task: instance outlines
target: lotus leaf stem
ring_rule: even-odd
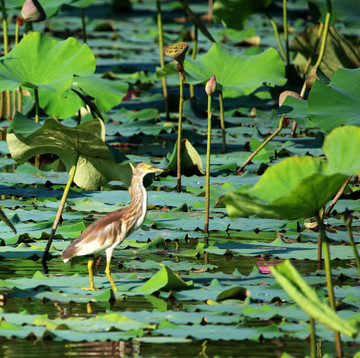
[[[330,250],[327,236],[325,230],[323,222],[323,218],[317,213],[316,218],[320,234],[324,256],[325,270],[327,285],[328,295],[330,307],[336,312],[336,308],[335,299],[332,281],[331,264],[330,254]],[[334,331],[335,337],[335,341],[337,357],[342,357],[342,350],[341,337],[339,332]]]
[[[288,65],[290,64],[289,51],[289,45],[288,32],[287,13],[287,0],[283,0],[283,20],[284,36],[285,48],[285,52],[286,56],[285,57],[287,66]]]
[[[213,9],[213,0],[208,0],[208,26],[210,27],[212,25]]]
[[[3,39],[4,51],[4,55],[8,54],[9,47],[8,42],[8,31],[7,14],[4,0],[1,0],[2,19],[3,27]],[[5,91],[5,100],[3,103],[3,108],[2,117],[5,116],[5,107],[6,109],[6,115],[8,119],[11,119],[11,102],[10,93],[9,91]]]
[[[22,89],[23,88],[19,87],[17,93],[17,109],[19,113],[22,113]]]
[[[11,91],[7,90],[5,92],[6,103],[6,107],[7,117],[10,121],[11,117],[11,97],[10,92]]]
[[[18,44],[19,40],[19,25],[17,21],[16,20],[15,35],[15,46]]]
[[[275,22],[272,17],[271,17],[269,13],[266,13],[266,15],[270,22],[273,28],[274,32],[279,48],[281,55],[284,61],[286,60],[286,54],[285,52],[281,41],[280,38],[277,26]]]
[[[313,47],[312,53],[308,59],[303,72],[304,78],[308,72],[310,66],[319,44],[321,36],[323,32],[324,25],[321,23],[320,23],[316,39],[314,49]],[[306,89],[306,86],[305,87]]]
[[[82,27],[83,41],[86,45],[87,41],[87,33],[86,26],[85,9],[83,8],[81,8]]]
[[[252,159],[267,145],[269,141],[270,141],[282,130],[285,117],[286,116],[282,115],[279,121],[279,125],[277,129],[265,140],[263,142],[246,160],[238,169],[237,172],[241,172]]]
[[[206,163],[206,174],[205,195],[205,217],[204,232],[208,234],[209,232],[209,218],[210,196],[210,160],[211,138],[211,121],[212,117],[211,108],[211,95],[208,95],[208,121],[207,142]]]
[[[222,152],[225,153],[227,149],[226,148],[226,133],[224,115],[223,94],[221,90],[219,92],[219,98],[220,116],[220,122],[222,138]]]
[[[7,14],[4,0],[1,0],[2,17],[3,29],[3,39],[4,51],[4,55],[7,55],[8,53],[8,29],[7,18]]]
[[[39,102],[38,89],[36,88],[34,89],[35,105],[35,122],[38,123],[39,123],[39,115],[40,109]]]
[[[180,84],[179,109],[178,128],[177,149],[177,192],[181,192],[181,162],[182,132],[182,125],[183,103],[183,73],[179,73]]]
[[[198,28],[195,24],[194,27],[194,39],[193,44],[191,60],[195,60],[197,51],[198,37]],[[194,85],[192,84],[190,84],[189,87],[190,94],[190,98],[194,98],[195,96],[194,89]]]
[[[35,105],[35,122],[38,123],[39,123],[39,115],[40,109],[39,102],[38,89],[36,88],[34,89]],[[35,166],[38,170],[40,167],[40,156],[38,155],[36,156],[35,157]]]
[[[359,279],[360,277],[360,257],[355,243],[354,240],[351,227],[352,219],[352,218],[349,211],[346,209],[345,213],[344,218],[348,233],[349,239],[349,240],[351,244],[355,259],[359,275]]]
[[[7,14],[4,0],[1,0],[2,17],[3,29],[3,39],[4,51],[4,55],[8,54],[9,47],[8,40],[8,31]],[[5,98],[6,102],[7,118],[11,120],[11,100],[10,93],[7,89],[7,91],[5,91]]]
[[[157,17],[158,33],[160,56],[160,63],[161,69],[165,67],[164,55],[163,34],[162,20],[161,11],[161,0],[157,0],[156,2],[157,10]],[[169,112],[169,108],[168,95],[166,77],[162,77],[162,83],[164,99],[164,103],[166,115],[166,117],[168,120],[170,116]]]
[[[66,201],[70,188],[75,176],[78,159],[77,157],[75,161],[75,162],[71,168],[69,174],[69,178],[64,190],[60,203],[55,220],[53,224],[52,230],[49,237],[42,259],[42,263],[44,270],[45,273],[48,273],[47,261],[47,257],[54,237],[65,205]]]
[[[310,318],[310,327],[311,331],[310,336],[310,357],[312,358],[316,358],[316,334],[315,321],[316,320],[311,317]]]
[[[326,211],[325,212],[325,217],[329,217],[332,210],[338,201],[341,196],[344,192],[351,178],[350,176],[344,183],[329,205]]]
[[[326,0],[327,10],[324,23],[324,27],[322,37],[321,47],[320,48],[320,52],[317,60],[315,66],[319,67],[324,55],[326,46],[328,31],[329,33],[329,26],[331,18],[332,11],[331,2],[330,0]]]

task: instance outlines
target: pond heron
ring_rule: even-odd
[[[106,267],[105,272],[109,280],[114,291],[118,291],[110,272],[110,263],[114,248],[121,244],[126,237],[141,226],[145,218],[147,210],[147,193],[143,183],[144,176],[149,173],[162,172],[164,169],[156,168],[149,164],[142,162],[137,165],[133,173],[130,188],[131,201],[129,206],[119,209],[100,218],[93,223],[62,252],[61,256],[65,263],[75,256],[80,256],[94,254],[104,250],[106,251]],[[90,287],[83,289],[95,290],[93,275],[93,271],[94,257],[88,261],[88,267],[90,282]]]

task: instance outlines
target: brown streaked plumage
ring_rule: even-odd
[[[129,189],[131,196],[131,201],[129,206],[120,209],[108,214],[92,223],[89,227],[62,252],[61,256],[65,263],[75,256],[79,256],[97,253],[106,249],[106,267],[105,272],[114,290],[118,291],[111,276],[110,269],[110,263],[113,251],[125,238],[140,227],[145,219],[147,208],[147,195],[145,187],[143,185],[143,179],[147,173],[162,172],[164,170],[153,167],[149,164],[142,162],[137,165],[132,176],[131,186]],[[95,260],[89,259],[88,266],[90,281],[90,290],[95,290],[93,279],[92,267]]]

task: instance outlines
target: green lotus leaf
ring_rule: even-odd
[[[115,154],[117,155],[117,164],[127,159],[120,153],[113,153],[116,148],[109,148],[105,141],[105,129],[104,124],[101,120],[97,119],[83,123],[74,128],[65,126],[53,119],[47,119],[42,126],[17,113],[9,128],[7,136],[7,143],[13,159],[20,163],[24,163],[29,159],[37,155],[52,153],[57,155],[66,166],[67,172],[76,163],[76,171],[74,182],[79,186],[88,190],[96,189],[105,184],[111,180],[121,180],[125,185],[130,186],[132,171],[129,164],[123,165],[116,164],[114,160]]]
[[[181,158],[181,170],[182,174],[189,176],[194,175],[203,175],[205,174],[203,169],[202,164],[201,158],[199,154],[189,141],[186,139],[182,139]],[[166,170],[170,172],[172,175],[176,175],[177,169],[177,143],[176,141],[173,152],[170,157],[168,164],[163,166],[166,166]]]
[[[190,289],[193,285],[192,281],[186,282],[178,276],[168,267],[165,264],[156,274],[141,286],[137,290],[137,292],[152,293],[159,290],[163,290],[167,291],[172,290],[183,290]]]
[[[341,317],[325,303],[321,302],[314,289],[310,287],[308,283],[303,279],[296,269],[290,262],[289,259],[277,266],[270,266],[271,271],[277,280],[293,300],[311,317],[326,325],[331,329],[339,332],[350,337],[355,338],[358,333],[357,329],[346,320]]]
[[[95,2],[95,0],[71,0],[71,3],[70,1],[69,5],[74,7],[85,8],[89,6]]]
[[[308,100],[308,111],[311,116],[313,122],[322,129],[327,132],[331,131],[335,128],[345,124],[360,125],[360,119],[359,115],[360,109],[360,68],[356,69],[339,69],[334,75],[328,87],[319,81],[315,81],[314,85],[310,92]]]
[[[6,214],[0,209],[0,220],[2,220],[8,227],[12,229],[12,230],[15,234],[17,233],[15,228],[11,221],[7,218]]]
[[[323,151],[329,163],[329,173],[341,173],[350,176],[360,174],[360,158],[356,147],[349,146],[349,141],[352,143],[359,143],[360,139],[360,128],[356,126],[352,126],[348,125],[337,128],[328,135],[323,145]]]
[[[334,24],[336,21],[341,20],[346,23],[352,24],[356,26],[360,15],[360,3],[356,0],[344,0],[340,1],[331,1],[331,20],[330,25]],[[307,0],[311,16],[311,18],[314,23],[318,23],[320,22],[324,23],[327,10],[326,0]]]
[[[328,163],[319,158],[306,156],[288,158],[268,169],[253,188],[236,193],[231,191],[225,195],[224,199],[230,218],[242,217],[256,214],[262,217],[293,219],[310,217],[316,215],[321,208],[333,197],[348,177],[360,173],[360,162],[357,151],[348,146],[350,138],[356,140],[360,137],[360,128],[352,126],[335,129],[325,140],[323,150],[328,159]]]
[[[239,30],[242,30],[247,22],[248,18],[255,13],[264,11],[268,7],[272,0],[218,0],[214,2],[213,14],[215,22],[222,22],[226,27]]]
[[[72,87],[62,92],[56,92],[56,93],[44,90],[39,90],[40,107],[50,116],[63,119],[72,116],[82,107],[84,107],[84,103],[76,93],[70,89],[73,88],[93,98],[95,104],[100,111],[101,112],[106,112],[118,105],[126,94],[128,87],[128,83],[119,83],[101,78],[94,75],[84,77],[78,76],[74,77],[74,82],[72,83]]]
[[[184,65],[186,73],[190,75],[194,81],[190,80],[188,82],[200,83],[208,80],[215,75],[217,83],[223,91],[225,97],[234,97],[242,95],[248,95],[265,83],[270,83],[274,85],[283,85],[286,83],[285,72],[285,68],[280,56],[277,51],[271,48],[257,55],[244,55],[240,56],[233,54],[224,47],[216,43],[214,43],[208,52],[194,61],[186,60]]]
[[[59,41],[55,39],[37,32],[32,32],[24,37],[14,49],[9,52],[10,53],[0,59],[0,91],[17,89],[19,86],[23,86],[56,92],[63,92],[71,86],[74,74],[81,76],[87,76],[91,74],[95,71],[95,58],[92,52],[87,45],[82,45],[73,38],[69,38],[63,41]]]

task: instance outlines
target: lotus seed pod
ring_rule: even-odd
[[[206,83],[205,90],[207,94],[207,95],[211,95],[215,92],[216,88],[217,85],[215,76],[214,76]]]
[[[46,19],[46,15],[44,10],[38,0],[26,0],[22,7],[21,14],[22,18],[26,21],[31,22],[40,22],[45,20]]]
[[[164,49],[164,54],[173,59],[173,61],[177,64],[178,64],[182,65],[185,59],[185,56],[188,49],[188,44],[185,42],[179,42],[168,46]]]

